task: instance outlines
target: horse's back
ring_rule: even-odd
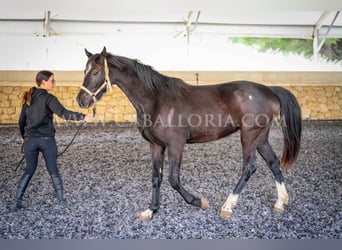
[[[238,91],[241,93],[248,94],[256,94],[262,96],[266,98],[271,98],[275,96],[273,92],[268,86],[258,83],[250,81],[234,81],[230,82],[218,84],[216,86],[221,89],[227,93]]]
[[[230,107],[229,109],[237,110],[242,109],[242,112],[259,112],[267,110],[270,108],[276,112],[279,108],[279,102],[276,96],[273,91],[269,87],[256,82],[248,81],[233,81],[224,83],[210,85],[194,86],[190,92],[189,100],[194,99],[206,105],[214,102],[222,106],[222,103],[224,103]]]
[[[259,83],[248,81],[232,81],[234,82],[224,83],[219,85],[220,90],[221,89],[225,96],[232,98],[233,97],[234,104],[240,106],[243,113],[251,113],[256,114],[263,113],[267,114],[270,113],[277,113],[279,110],[279,101],[272,89],[267,86],[263,85]]]

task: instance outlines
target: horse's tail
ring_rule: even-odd
[[[300,147],[302,124],[301,109],[298,102],[293,94],[289,91],[284,88],[280,87],[271,87],[272,90],[278,98],[280,102],[280,106],[281,124],[282,130],[284,137],[284,146],[282,155],[281,160],[281,165],[283,168],[290,169],[296,160],[300,149]]]

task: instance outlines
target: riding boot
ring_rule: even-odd
[[[64,199],[63,188],[63,183],[61,178],[60,175],[51,175],[52,180],[57,196],[59,204],[60,205],[64,207],[68,206],[67,205],[67,201]]]
[[[16,194],[14,202],[12,206],[12,211],[16,211],[22,208],[24,208],[23,207],[22,203],[24,194],[30,180],[32,176],[27,174],[24,174],[21,178],[18,183]]]

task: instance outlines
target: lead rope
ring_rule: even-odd
[[[75,134],[70,142],[61,153],[60,153],[56,156],[58,157],[64,154],[64,153],[70,146],[80,131],[80,130],[86,123],[84,120],[81,125],[78,128]],[[96,104],[97,100],[95,95],[93,95],[94,102],[92,111],[93,113],[93,118],[95,118],[96,114]],[[106,67],[109,67],[107,66],[107,62],[105,59],[105,73],[106,71]],[[19,166],[21,162],[17,165],[16,171]],[[107,78],[106,81],[107,83]],[[108,89],[108,84],[107,87]],[[111,88],[110,89],[111,91]]]
[[[21,159],[18,163],[15,169],[15,173],[19,167],[24,160],[25,158],[25,156],[23,155]],[[24,154],[24,142],[23,142],[21,146],[21,153]]]
[[[71,140],[68,145],[64,148],[62,152],[60,152],[57,156],[57,158],[63,155],[71,145],[75,139],[76,137],[79,133],[81,128],[84,127],[85,123],[85,121],[83,121],[81,125],[77,128],[76,132]],[[19,167],[24,160],[25,159],[25,155],[22,156],[22,157],[20,161],[18,163],[15,169],[15,173]],[[22,154],[24,154],[24,143],[26,142],[24,142],[21,147],[21,150]]]

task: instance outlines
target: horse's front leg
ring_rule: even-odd
[[[183,149],[185,145],[181,145],[177,144],[179,145],[171,146],[168,148],[169,168],[170,168],[169,181],[172,187],[181,194],[181,195],[187,203],[201,208],[204,209],[208,208],[209,206],[207,201],[204,197],[200,198],[195,196],[190,193],[181,185],[180,180],[180,169]]]
[[[152,161],[153,165],[152,170],[152,201],[150,207],[139,215],[139,220],[143,220],[142,221],[151,219],[153,214],[154,213],[159,209],[160,203],[160,186],[162,182],[163,172],[164,157],[165,147],[157,144],[152,144],[151,142],[150,147],[150,149],[152,157]]]

